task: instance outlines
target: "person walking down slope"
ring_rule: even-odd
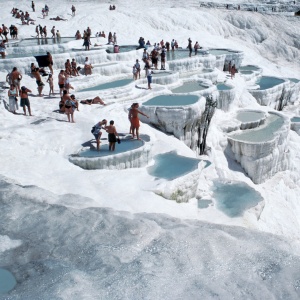
[[[76,10],[75,6],[73,4],[71,8],[72,14],[72,16],[75,16]]]

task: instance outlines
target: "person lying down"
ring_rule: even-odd
[[[85,104],[91,105],[92,104],[97,104],[106,105],[103,101],[98,95],[97,97],[96,97],[93,99],[91,99],[81,100],[80,103]]]

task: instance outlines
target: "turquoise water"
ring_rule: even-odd
[[[210,200],[206,200],[202,199],[200,200],[199,198],[198,203],[198,208],[200,209],[204,209],[209,207],[212,203],[212,201]]]
[[[233,88],[229,86],[224,84],[217,84],[217,89],[220,90],[229,90]]]
[[[275,133],[281,128],[284,123],[284,122],[283,118],[277,115],[271,114],[267,117],[265,124],[262,125],[257,128],[253,129],[245,130],[241,133],[238,133],[231,135],[232,138],[239,141],[252,142],[265,142],[273,139],[274,137],[274,133]]]
[[[258,67],[251,65],[247,65],[245,66],[241,66],[239,69],[239,70],[244,71],[258,71],[259,69]]]
[[[264,118],[265,114],[262,112],[257,112],[249,111],[247,112],[238,112],[236,116],[236,119],[242,122],[251,122],[258,121]]]
[[[293,117],[291,120],[291,122],[300,122],[300,117]]]
[[[177,50],[173,51],[168,51],[166,55],[166,60],[169,61],[185,58],[188,58],[189,56],[189,51],[185,50]]]
[[[59,39],[48,37],[47,39],[43,38],[37,39],[39,38],[26,39],[19,41],[21,42],[10,44],[10,47],[24,47],[42,45],[49,45],[66,43],[72,41],[76,40],[75,39],[74,37],[63,37]]]
[[[137,49],[138,46],[136,45],[122,45],[124,46],[119,46],[119,53],[129,52]],[[114,53],[114,46],[112,45],[107,48],[108,51],[106,52],[110,53]]]
[[[17,283],[15,278],[12,273],[5,269],[1,268],[0,269],[0,295],[8,292],[14,288],[16,284]]]
[[[154,165],[147,168],[148,173],[152,176],[169,180],[172,180],[187,174],[197,169],[198,165],[201,160],[182,156],[178,155],[175,151],[157,155],[154,158],[155,162]]]
[[[240,73],[243,74],[248,75],[253,74],[253,71],[241,70],[240,69]]]
[[[180,86],[171,90],[174,93],[185,93],[194,92],[206,89],[209,87],[205,86],[204,86],[200,83],[195,81],[193,82],[187,82]]]
[[[255,83],[258,84],[260,86],[259,90],[265,90],[273,87],[284,82],[284,81],[285,80],[281,79],[275,77],[263,76]]]
[[[198,96],[192,95],[161,95],[153,98],[143,103],[144,106],[184,106],[193,104],[197,102],[199,98]]]
[[[96,157],[103,157],[120,153],[122,153],[142,147],[145,143],[141,140],[131,139],[121,139],[121,143],[120,144],[116,143],[115,150],[114,152],[109,151],[108,144],[100,144],[100,149],[99,153],[95,148],[95,150],[91,150],[89,149],[81,151],[78,155],[81,157],[91,158]]]
[[[295,78],[287,78],[294,83],[296,83],[300,82],[300,80]]]
[[[242,216],[245,211],[255,206],[263,200],[262,196],[255,190],[246,184],[242,182],[233,182],[219,181],[215,180],[214,183],[212,190],[213,190],[213,197],[216,201],[217,204],[216,207],[228,216],[232,218]]]
[[[102,90],[107,89],[121,87],[126,85],[132,82],[134,80],[130,79],[120,79],[122,80],[118,80],[102,84],[81,90],[80,90],[81,92],[90,91]]]
[[[210,54],[215,55],[223,55],[236,53],[236,52],[225,49],[210,49],[208,50]]]
[[[162,77],[174,74],[170,72],[159,72],[155,73],[155,70],[152,74],[152,75],[153,78],[158,77]]]

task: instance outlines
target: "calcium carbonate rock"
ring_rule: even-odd
[[[279,171],[283,171],[288,169],[290,164],[288,145],[288,136],[290,127],[290,123],[289,119],[280,113],[270,112],[265,124],[257,128],[233,133],[227,136],[236,160],[240,163],[253,182],[259,184],[270,178]]]

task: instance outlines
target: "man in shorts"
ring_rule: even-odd
[[[28,109],[28,111],[30,116],[32,116],[31,111],[29,98],[28,100],[28,92],[32,92],[32,91],[28,89],[24,86],[22,86],[20,92],[20,106],[23,107],[24,115],[26,115],[26,105]]]
[[[62,97],[65,84],[65,78],[66,80],[64,70],[61,70],[58,76],[58,83],[60,91],[60,96]]]
[[[31,74],[35,77],[37,86],[38,86],[38,94],[39,92],[38,96],[42,97],[43,96],[42,91],[44,86],[44,82],[43,84],[39,70],[39,68],[36,68],[33,73]]]
[[[14,67],[11,74],[11,79],[13,84],[17,87],[18,91],[20,90],[20,83],[22,79],[22,75],[21,74],[16,67]]]

